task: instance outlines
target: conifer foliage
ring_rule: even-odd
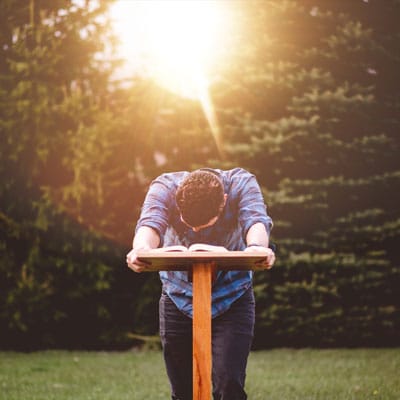
[[[123,264],[147,185],[158,173],[207,166],[220,168],[245,167],[257,176],[275,224],[271,237],[278,247],[278,260],[274,270],[254,274],[257,300],[256,347],[278,346],[325,346],[400,345],[400,305],[396,293],[400,284],[400,212],[400,165],[399,161],[400,101],[400,28],[398,22],[400,3],[396,0],[277,0],[228,2],[237,18],[236,45],[230,50],[231,60],[213,76],[210,92],[218,122],[220,152],[199,102],[175,96],[145,78],[135,78],[130,87],[116,84],[113,74],[116,64],[111,53],[113,40],[107,21],[108,1],[31,0],[27,1],[9,0],[0,2],[0,320],[0,346],[18,348],[115,346],[126,343],[126,333],[153,334],[157,333],[157,302],[160,289],[157,275],[133,274]]]
[[[243,38],[242,62],[232,74],[224,93],[219,99],[231,158],[254,171],[261,180],[275,225],[273,235],[279,246],[277,269],[267,276],[257,276],[260,326],[258,338],[262,344],[267,336],[270,343],[301,345],[348,345],[398,343],[399,325],[399,302],[395,293],[400,278],[398,245],[400,232],[400,176],[399,149],[400,81],[396,78],[400,65],[399,39],[400,31],[396,21],[400,13],[400,4],[396,1],[265,1],[243,6],[244,25],[252,27]]]
[[[110,324],[110,305],[106,306],[106,294],[116,274],[111,273],[116,257],[121,255],[98,232],[101,227],[105,231],[113,216],[104,212],[105,204],[109,204],[112,185],[107,185],[116,164],[109,163],[118,132],[108,110],[108,87],[112,64],[106,59],[99,57],[109,39],[105,17],[106,2],[88,1],[84,2],[31,0],[22,2],[11,0],[0,3],[0,30],[0,105],[1,109],[0,220],[1,243],[0,262],[0,295],[1,346],[91,346],[102,341],[101,327]]]

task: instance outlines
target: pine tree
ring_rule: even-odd
[[[272,238],[278,245],[278,265],[271,273],[256,276],[256,291],[259,304],[257,345],[349,345],[397,343],[399,327],[398,303],[395,293],[399,278],[399,253],[396,246],[399,236],[399,186],[398,139],[399,83],[396,76],[399,65],[399,29],[396,22],[399,12],[398,1],[377,2],[299,1],[232,1],[237,21],[236,44],[232,50],[231,63],[220,69],[210,91],[220,124],[224,154],[219,154],[201,107],[194,102],[183,100],[166,93],[158,97],[156,122],[148,133],[152,136],[144,144],[146,157],[142,157],[144,171],[153,177],[164,170],[191,169],[204,165],[225,168],[242,166],[255,173],[261,184],[275,225]],[[157,152],[162,154],[160,165],[153,167]]]
[[[112,185],[108,185],[116,168],[110,162],[115,139],[111,134],[119,130],[109,109],[109,81],[113,66],[108,59],[99,57],[109,39],[105,13],[107,9],[107,2],[87,1],[81,4],[70,1],[49,1],[31,0],[27,2],[13,1],[2,2],[0,7],[1,23],[1,76],[0,99],[1,109],[0,222],[1,241],[0,266],[1,304],[2,346],[44,346],[93,343],[91,332],[110,323],[110,308],[97,299],[110,288],[112,266],[121,255],[99,236],[98,230],[106,231],[113,215],[104,213],[105,204],[113,190]],[[73,334],[80,324],[83,328],[83,336]]]
[[[240,51],[241,63],[230,71],[230,79],[218,100],[219,109],[232,164],[242,164],[257,174],[265,190],[265,196],[275,223],[273,237],[279,244],[279,269],[268,277],[258,277],[258,291],[262,310],[260,317],[269,337],[285,338],[293,344],[315,344],[313,327],[319,323],[312,318],[324,318],[326,325],[336,327],[319,340],[319,344],[329,344],[335,340],[347,344],[393,341],[400,326],[394,284],[399,278],[399,253],[396,247],[400,232],[400,216],[398,211],[400,175],[398,158],[399,148],[398,132],[399,82],[395,77],[399,66],[399,28],[395,21],[400,11],[398,2],[268,1],[242,4],[243,26],[252,27],[244,31]],[[347,274],[355,274],[350,280],[360,281],[360,286],[353,285],[358,297],[354,298],[342,281]],[[293,319],[288,333],[275,321]],[[364,328],[362,336],[349,327],[356,323],[352,318],[359,320],[357,329]],[[297,313],[289,301],[300,302],[301,308]],[[302,275],[304,265],[310,270]],[[327,293],[321,301],[321,291]],[[316,303],[321,311],[315,313]]]

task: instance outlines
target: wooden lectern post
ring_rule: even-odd
[[[268,253],[260,252],[246,252],[238,251],[216,252],[163,252],[159,250],[142,252],[138,254],[138,260],[149,263],[148,272],[166,270],[174,271],[192,269],[193,295],[193,400],[211,400],[212,382],[211,378],[212,360],[211,325],[211,294],[213,270],[255,270],[265,269],[261,263],[266,257]]]
[[[211,370],[212,366],[211,333],[211,291],[212,271],[215,263],[195,263],[193,266],[192,278],[193,286],[193,377],[193,400],[207,400],[211,399]]]

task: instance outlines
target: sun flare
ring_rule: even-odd
[[[227,1],[215,0],[120,0],[115,2],[111,10],[111,16],[116,34],[119,41],[119,51],[121,58],[125,59],[125,73],[129,75],[142,75],[150,77],[167,89],[183,97],[199,101],[201,105],[217,147],[221,156],[223,155],[220,131],[215,110],[209,92],[209,85],[220,63],[229,61],[229,52],[233,45],[232,41],[233,15]]]
[[[223,6],[225,2],[208,0],[154,0],[140,1],[118,0],[111,9],[114,28],[120,43],[119,50],[122,57],[126,60],[127,68],[151,76],[161,85],[182,96],[195,99],[200,99],[201,95],[207,87],[213,70],[221,59],[229,46],[229,10]]]

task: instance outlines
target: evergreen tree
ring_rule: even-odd
[[[224,154],[219,154],[209,126],[200,106],[194,102],[183,100],[166,93],[157,97],[156,118],[145,144],[144,171],[152,178],[160,172],[179,169],[191,169],[205,165],[223,168],[243,166],[255,173],[263,188],[270,212],[275,221],[272,240],[278,243],[278,266],[269,273],[256,275],[256,290],[258,301],[258,317],[256,346],[275,345],[358,345],[398,343],[399,323],[399,303],[395,294],[399,279],[399,253],[396,246],[399,236],[399,182],[398,141],[399,83],[395,76],[399,66],[399,29],[396,22],[400,10],[398,1],[377,2],[371,1],[271,1],[230,2],[238,19],[233,62],[221,69],[211,88],[211,94],[220,124]],[[160,166],[151,167],[157,159],[157,153],[162,154]]]
[[[267,1],[242,4],[243,25],[250,28],[244,33],[240,50],[241,63],[231,70],[229,80],[218,100],[219,109],[232,163],[246,166],[260,177],[275,225],[273,236],[279,243],[279,261],[276,270],[267,276],[257,276],[262,332],[270,338],[294,344],[329,344],[336,340],[344,344],[395,342],[399,327],[398,301],[394,295],[399,277],[399,252],[396,246],[400,233],[399,195],[400,173],[398,158],[399,148],[399,82],[396,76],[399,66],[399,28],[396,21],[400,13],[398,1],[377,2],[297,1]],[[315,340],[316,328],[322,319],[331,329],[330,333]],[[353,294],[343,281],[348,274],[352,275]],[[282,329],[278,321],[283,319],[290,324]]]
[[[105,339],[107,329],[114,329],[111,320],[111,309],[117,309],[111,297],[105,297],[118,274],[111,268],[121,263],[121,248],[105,241],[99,232],[112,236],[112,226],[116,223],[111,205],[118,191],[124,188],[124,183],[114,177],[128,168],[122,163],[118,164],[113,152],[120,144],[121,129],[116,120],[109,88],[113,64],[104,56],[106,43],[112,43],[106,18],[107,2],[88,1],[84,2],[31,0],[27,2],[12,1],[1,2],[0,71],[1,136],[0,195],[1,213],[0,223],[1,241],[0,270],[2,346],[68,346],[97,345]]]
[[[255,285],[258,309],[256,346],[287,345],[398,345],[400,318],[396,292],[400,278],[398,242],[400,217],[396,207],[399,202],[399,84],[398,78],[400,33],[397,21],[400,10],[399,1],[274,0],[229,2],[238,19],[232,63],[220,68],[209,91],[218,117],[224,153],[220,153],[200,103],[175,96],[147,80],[134,78],[130,87],[118,84],[112,75],[115,64],[110,53],[113,42],[108,29],[106,12],[109,1],[32,0],[25,2],[11,0],[0,2],[0,142],[0,233],[0,317],[2,346],[34,345],[39,346],[82,346],[123,343],[126,330],[154,334],[157,329],[156,305],[160,288],[156,274],[138,276],[123,268],[124,253],[129,247],[133,228],[149,181],[161,172],[208,166],[223,168],[243,166],[256,174],[275,223],[272,240],[278,243],[278,264],[271,272],[257,273]]]

